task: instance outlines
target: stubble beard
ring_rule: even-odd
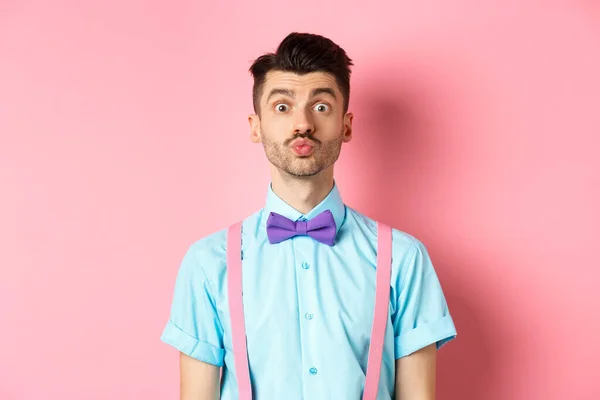
[[[291,139],[283,143],[279,143],[272,140],[263,133],[262,138],[263,147],[267,158],[269,162],[282,171],[291,176],[298,177],[308,177],[315,176],[335,163],[339,157],[342,143],[342,132],[335,139],[325,142],[318,141],[310,135],[296,135]],[[307,157],[300,157],[294,154],[289,147],[289,143],[293,140],[299,138],[306,138],[314,142],[316,147],[313,153]]]

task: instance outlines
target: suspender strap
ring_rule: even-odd
[[[375,400],[377,396],[385,334],[388,316],[390,283],[391,277],[392,247],[392,231],[390,227],[384,224],[378,223],[378,246],[377,261],[375,306],[369,350],[365,387],[363,394],[363,400]]]
[[[228,231],[227,246],[227,269],[228,291],[229,308],[231,320],[231,329],[233,356],[240,400],[251,400],[252,396],[247,355],[246,337],[242,293],[242,273],[241,250],[241,233],[242,223],[238,222],[230,227]]]
[[[388,226],[378,222],[378,245],[376,279],[375,307],[369,351],[365,387],[362,400],[375,400],[377,396],[385,333],[388,315],[392,252],[392,229]],[[244,318],[242,294],[241,232],[242,223],[238,222],[230,227],[228,231],[227,248],[227,267],[229,307],[231,317],[232,341],[233,353],[240,400],[251,400],[252,396],[246,342],[246,334]]]

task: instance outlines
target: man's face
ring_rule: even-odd
[[[268,160],[276,167],[290,175],[300,177],[314,176],[333,165],[338,159],[342,143],[351,141],[351,132],[352,114],[344,114],[344,100],[333,75],[321,72],[298,75],[291,72],[272,71],[267,74],[260,101],[259,115],[251,115],[249,119],[252,129],[251,140],[257,143],[262,142]]]

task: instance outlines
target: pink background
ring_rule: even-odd
[[[598,234],[600,194],[600,6],[594,1],[404,1],[384,6],[371,2],[317,1],[299,3],[256,1],[220,5],[201,1],[4,1],[0,8],[0,399],[176,399],[178,395],[177,352],[158,341],[169,312],[175,274],[188,244],[261,208],[270,176],[261,147],[250,142],[246,117],[251,111],[249,63],[294,30],[322,33],[342,45],[355,61],[350,109],[355,112],[355,139],[343,149],[336,176],[346,203],[418,237],[429,247],[460,335],[439,353],[438,400],[599,399],[598,364],[600,346]]]

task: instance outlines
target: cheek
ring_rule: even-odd
[[[261,124],[259,128],[261,137],[262,137],[263,141],[273,142],[276,140],[277,134],[278,129],[277,128],[273,126],[273,124],[268,121],[262,121]]]
[[[330,117],[322,118],[319,122],[319,126],[324,133],[330,135],[337,136],[343,129],[344,124],[343,123],[343,119],[339,118],[337,117]]]
[[[272,136],[274,135],[285,134],[287,129],[290,125],[282,118],[268,118],[261,122],[261,132],[268,135]]]

